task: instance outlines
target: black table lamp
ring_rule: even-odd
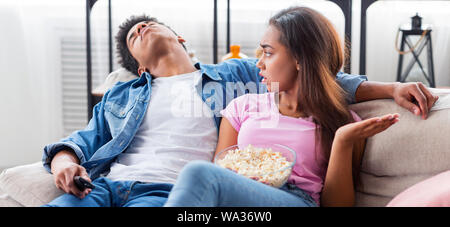
[[[397,82],[406,82],[406,80],[412,73],[412,69],[417,63],[418,67],[420,76],[423,76],[427,81],[430,87],[435,87],[435,83],[433,63],[431,36],[431,28],[428,27],[423,29],[422,22],[422,18],[416,12],[416,15],[410,18],[412,19],[411,26],[402,26],[399,30],[396,38],[395,47],[399,54],[399,61],[397,71]],[[419,57],[425,47],[426,47],[427,51],[427,67],[426,69],[420,60]],[[405,69],[403,70],[403,56],[410,53],[414,56]],[[420,39],[413,45],[409,38],[411,36],[420,36]],[[401,31],[402,35],[400,49],[397,48],[397,44],[398,36]],[[409,50],[405,51],[405,43],[409,48]]]

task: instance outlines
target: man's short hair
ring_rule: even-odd
[[[155,22],[165,26],[171,30],[174,34],[178,36],[176,32],[174,31],[168,26],[158,21],[155,17],[151,17],[144,14],[140,16],[132,16],[126,20],[119,26],[119,30],[115,38],[116,40],[116,46],[119,57],[119,64],[124,68],[136,75],[139,75],[138,70],[139,64],[135,58],[131,54],[128,48],[126,39],[128,33],[132,27],[138,23],[143,22]],[[181,43],[181,44],[186,51],[186,47]]]

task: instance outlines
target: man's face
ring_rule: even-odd
[[[179,45],[179,38],[167,27],[156,22],[139,22],[131,28],[127,35],[127,46],[131,54],[138,62],[141,66],[145,67],[152,62],[153,62],[160,57],[166,55],[170,50],[171,45]]]

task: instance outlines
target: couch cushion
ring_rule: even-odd
[[[118,82],[126,82],[139,77],[135,75],[127,70],[123,68],[119,68],[108,75],[103,83],[94,89],[92,92],[95,95],[102,96],[112,87]]]
[[[7,193],[0,189],[0,207],[22,207],[23,205],[19,203],[15,200]]]
[[[450,207],[450,171],[446,171],[430,178],[420,182],[409,188],[404,191],[391,200],[387,206],[400,207],[412,206],[431,207]]]
[[[450,169],[450,141],[448,137],[450,133],[450,108],[449,90],[431,90],[441,97],[432,109],[427,120],[423,120],[398,105],[391,99],[370,101],[351,105],[351,109],[355,111],[361,118],[365,119],[390,113],[400,113],[400,121],[385,131],[368,139],[361,167],[361,186],[357,187],[356,206],[384,206],[395,196],[412,185],[439,173]]]
[[[44,205],[63,193],[63,191],[56,188],[51,174],[46,171],[41,162],[37,162],[37,163],[10,168],[3,171],[0,176],[0,190],[3,191],[4,201],[0,201],[0,206],[13,206],[17,205],[28,206],[39,206]]]

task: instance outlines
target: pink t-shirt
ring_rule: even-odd
[[[327,162],[320,151],[320,144],[315,145],[315,130],[316,124],[312,121],[312,117],[304,118],[297,118],[281,115],[275,101],[275,93],[265,93],[263,94],[249,94],[241,96],[231,101],[226,108],[220,112],[239,133],[238,136],[238,144],[245,146],[249,144],[280,144],[289,147],[295,151],[297,155],[297,159],[290,177],[287,183],[294,184],[310,195],[320,205],[320,193],[322,189],[326,171]],[[352,111],[354,119],[358,121],[362,120]]]

